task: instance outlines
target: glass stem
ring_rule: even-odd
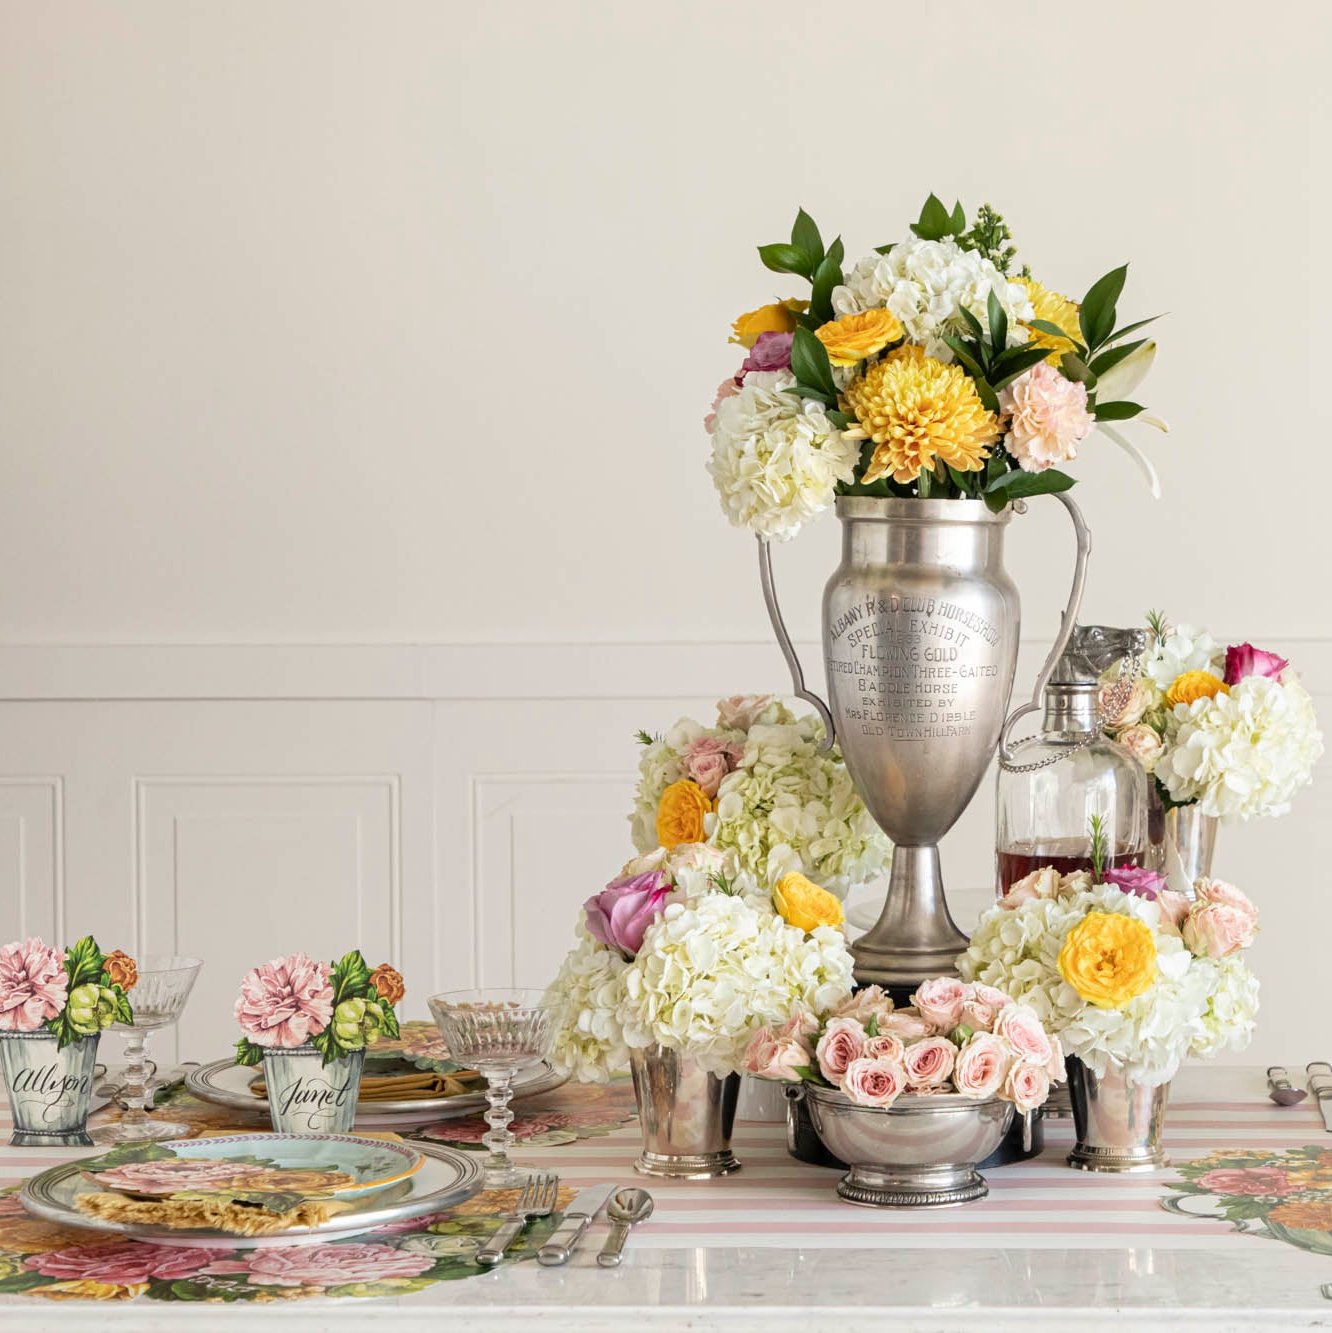
[[[489,1169],[496,1172],[509,1170],[508,1152],[515,1142],[515,1137],[508,1127],[514,1117],[509,1105],[512,1094],[511,1082],[513,1070],[491,1072],[487,1071],[487,1087],[486,1096],[489,1107],[484,1118],[490,1129],[483,1137],[482,1143],[490,1150]]]
[[[128,1033],[124,1051],[126,1066],[124,1097],[126,1109],[121,1118],[121,1125],[132,1126],[142,1125],[148,1123],[146,1093],[147,1075],[146,1032],[131,1028]]]

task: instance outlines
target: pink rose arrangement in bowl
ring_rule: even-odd
[[[838,1186],[839,1195],[850,1202],[878,1206],[941,1206],[983,1198],[988,1189],[975,1166],[996,1150],[1016,1111],[1029,1115],[1045,1102],[1053,1082],[1063,1077],[1063,1050],[1032,1009],[991,986],[943,976],[923,982],[901,1010],[879,987],[867,987],[821,1017],[799,1012],[778,1028],[764,1027],[753,1033],[742,1066],[750,1075],[789,1083],[788,1097],[807,1098],[814,1129],[830,1153],[851,1168]]]

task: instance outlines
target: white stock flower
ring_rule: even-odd
[[[1196,801],[1203,815],[1243,819],[1286,814],[1294,794],[1311,780],[1313,768],[1323,753],[1323,742],[1310,695],[1292,674],[1285,681],[1256,676],[1247,677],[1214,698],[1176,705],[1167,719],[1166,753],[1156,764],[1154,772],[1176,802]]]
[[[1174,627],[1166,637],[1155,644],[1144,657],[1143,673],[1164,693],[1177,677],[1189,671],[1200,670],[1211,671],[1219,675],[1224,664],[1224,651],[1206,631],[1188,624],[1181,624]]]
[[[845,284],[834,289],[831,301],[838,316],[884,306],[900,320],[911,342],[922,345],[927,354],[947,363],[953,360],[953,352],[942,339],[948,334],[971,337],[960,311],[967,310],[988,329],[988,296],[993,290],[1008,319],[1010,346],[1025,341],[1025,331],[1018,325],[1035,317],[1027,289],[1005,278],[993,264],[977,252],[962,249],[952,237],[936,240],[915,239],[895,245],[886,255],[870,254],[859,260],[846,276]]]
[[[783,539],[794,535],[804,523],[831,505],[838,482],[851,483],[861,447],[834,427],[821,404],[783,391],[796,382],[790,372],[750,372],[742,389],[719,405],[712,434],[712,453],[707,465],[730,522],[765,537]]]

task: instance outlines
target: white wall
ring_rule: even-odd
[[[361,0],[0,1],[0,645],[0,907],[18,924],[83,924],[210,951],[213,1015],[241,962],[296,929],[275,888],[338,923],[359,912],[379,943],[439,983],[546,967],[573,903],[618,862],[634,726],[657,726],[718,693],[783,684],[758,598],[751,541],[724,524],[703,468],[702,412],[736,357],[724,340],[733,314],[792,289],[757,265],[753,245],[781,237],[799,203],[857,252],[902,234],[927,190],[1002,207],[1039,276],[1074,293],[1114,263],[1133,261],[1125,310],[1168,313],[1148,400],[1175,428],[1153,446],[1167,498],[1153,507],[1127,460],[1106,442],[1085,448],[1078,494],[1097,536],[1086,618],[1125,623],[1150,604],[1295,653],[1320,698],[1332,693],[1321,450],[1328,435],[1325,369],[1329,12],[1319,0],[1250,7],[1146,3],[1058,7],[1036,0],[838,6]],[[1301,990],[1307,943],[1332,929],[1315,836],[1326,824],[1327,778],[1288,821],[1225,834],[1222,867],[1256,891],[1269,915],[1258,958],[1270,991],[1263,1050],[1294,1063],[1320,1053]],[[1011,550],[1032,637],[1051,634],[1072,543],[1048,501],[1013,528]],[[793,630],[809,640],[837,538],[830,520],[778,555]],[[989,814],[979,803],[947,853],[958,884],[983,882]]]

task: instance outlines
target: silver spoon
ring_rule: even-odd
[[[651,1194],[640,1188],[625,1188],[616,1192],[609,1201],[607,1212],[613,1224],[612,1230],[598,1256],[598,1264],[607,1267],[619,1266],[623,1248],[632,1226],[645,1220],[652,1214],[654,1203]]]

